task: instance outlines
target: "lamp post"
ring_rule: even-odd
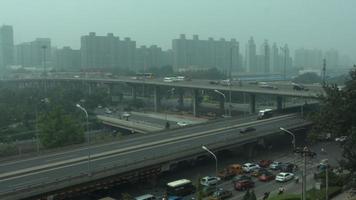
[[[86,119],[86,126],[88,137],[88,176],[92,175],[91,174],[91,170],[90,165],[91,159],[90,142],[91,144],[90,139],[91,138],[90,135],[89,131],[88,118],[88,114],[85,108],[80,105],[81,104],[76,104],[76,107],[83,111],[85,113]]]
[[[223,115],[227,116],[227,111],[225,107],[226,103],[226,97],[224,93],[220,92],[220,91],[215,89],[214,92],[220,94],[224,99],[224,112],[225,114]]]
[[[280,126],[280,130],[285,132],[291,135],[292,136],[292,140],[293,150],[295,149],[295,134],[288,130],[281,127]]]
[[[218,174],[218,161],[217,157],[211,150],[206,147],[207,146],[202,145],[202,149],[206,151],[210,154],[212,155],[215,160],[215,174],[217,175],[215,175],[217,178]],[[215,192],[217,192],[217,184],[215,184]]]

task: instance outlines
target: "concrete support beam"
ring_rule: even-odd
[[[160,90],[158,86],[155,86],[154,89],[154,111],[157,112],[159,111],[160,107],[160,102],[161,104],[160,100],[161,100]]]
[[[250,102],[250,113],[255,113],[256,111],[256,95],[254,94],[250,94],[250,100],[249,98]]]
[[[282,96],[278,96],[276,97],[277,105],[276,103],[277,107],[277,110],[280,111],[283,109],[283,101],[284,97]]]
[[[192,100],[193,114],[194,116],[198,116],[198,110],[199,104],[198,100],[199,102],[198,97],[199,99],[198,93],[198,89],[193,89],[192,92]]]

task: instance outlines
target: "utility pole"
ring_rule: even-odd
[[[44,81],[44,89],[45,95],[46,97],[47,89],[47,85],[46,80],[47,82],[46,78],[47,80],[46,64],[46,51],[47,47],[48,46],[44,45],[40,47],[43,49],[43,74],[44,78],[43,83]]]
[[[229,77],[229,116],[231,116],[232,98],[232,73],[233,57],[233,50],[234,46],[231,46],[230,51],[230,62]]]
[[[322,76],[323,86],[325,86],[326,82],[326,60],[324,57],[323,61]]]

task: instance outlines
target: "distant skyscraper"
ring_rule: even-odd
[[[173,65],[176,70],[191,68],[210,68],[214,67],[227,73],[229,72],[231,66],[231,71],[239,71],[240,66],[238,65],[239,47],[239,43],[234,39],[227,41],[223,37],[219,40],[214,40],[212,37],[207,40],[199,40],[198,35],[193,35],[193,39],[186,39],[185,35],[181,34],[179,39],[175,39],[172,41],[173,61]]]
[[[338,51],[334,49],[329,49],[331,50],[325,51],[324,56],[324,57],[326,60],[328,67],[329,68],[337,68],[339,65],[339,55]]]
[[[278,47],[276,43],[274,43],[271,49],[270,58],[270,63],[271,71],[274,73],[280,73],[281,71],[281,65],[279,51]]]
[[[81,37],[81,62],[82,68],[114,68],[131,69],[134,67],[134,63],[136,47],[136,42],[131,40],[130,38],[125,38],[124,40],[120,40],[120,38],[115,36],[111,33],[108,33],[107,36],[97,36],[93,31],[87,35]]]
[[[322,55],[322,51],[318,49],[306,49],[303,48],[295,50],[294,65],[294,66],[298,68],[309,69],[320,69],[320,68],[322,65],[323,56]]]
[[[263,56],[262,60],[263,58],[262,64],[263,65],[259,66],[259,72],[261,72],[265,74],[270,73],[270,47],[267,40],[265,40],[262,46],[261,51],[261,55]]]
[[[4,25],[0,27],[0,67],[8,66],[14,64],[14,43],[13,30],[12,26]]]
[[[246,65],[245,64],[246,70],[246,71],[252,73],[256,73],[258,72],[257,65],[256,47],[256,45],[253,39],[253,37],[251,37],[248,42],[246,48],[246,55],[245,59]]]

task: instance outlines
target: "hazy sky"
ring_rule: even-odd
[[[60,46],[69,45],[78,49],[80,45],[80,36],[93,31],[100,35],[111,32],[120,37],[130,37],[137,41],[138,45],[146,45],[157,44],[165,49],[170,48],[172,39],[178,37],[180,33],[185,33],[189,36],[198,33],[201,39],[209,37],[219,38],[223,37],[227,39],[236,38],[243,47],[250,36],[254,36],[258,46],[267,38],[270,42],[287,43],[294,49],[299,47],[329,49],[334,48],[355,58],[356,52],[356,0],[0,0],[0,24],[14,25],[16,43],[32,40],[37,37],[51,37],[53,45]]]

